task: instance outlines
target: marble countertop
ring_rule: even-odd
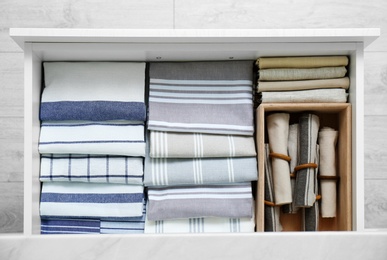
[[[66,259],[107,259],[111,260],[122,259],[182,259],[186,260],[193,259],[223,259],[284,259],[288,260],[295,259],[373,259],[387,259],[387,232],[328,232],[310,233],[290,232],[288,233],[222,234],[149,235],[145,234],[137,235],[39,235],[26,236],[22,235],[0,235],[0,259],[53,259],[57,260]]]

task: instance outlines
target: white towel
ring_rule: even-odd
[[[283,103],[293,102],[306,103],[314,103],[312,102],[319,103],[343,103],[347,102],[347,94],[345,89],[335,89],[318,89],[306,90],[290,91],[268,92],[261,92],[262,97],[261,98],[262,103],[270,103],[274,102]]]

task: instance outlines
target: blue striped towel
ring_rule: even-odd
[[[143,157],[112,156],[100,155],[87,155],[57,154],[41,154],[40,181],[44,182],[57,181],[84,182],[107,183],[117,183],[142,185],[143,181]]]
[[[43,90],[40,111],[40,118],[42,121],[51,120],[91,120],[95,121],[116,120],[126,119],[125,120],[145,121],[146,117],[146,109],[144,100],[145,88],[145,62],[44,62],[44,77],[45,87]]]
[[[73,121],[59,122],[60,121],[51,122],[47,121],[41,123],[41,128],[39,144],[39,152],[42,154],[98,154],[111,155],[134,156],[145,156],[145,146],[144,123],[131,121],[111,121],[99,122],[81,121],[77,122]]]
[[[131,217],[138,217],[142,216],[144,199],[143,186],[137,185],[108,184],[86,183],[51,182],[43,182],[40,201],[40,215],[44,218],[56,217],[61,218],[95,218],[103,220],[125,220]]]
[[[46,219],[42,218],[41,221],[41,234],[100,234],[100,220],[92,219],[59,219],[61,218],[55,219]]]

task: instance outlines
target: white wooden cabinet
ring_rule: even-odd
[[[350,58],[349,71],[350,83],[349,98],[352,108],[352,149],[350,153],[352,157],[351,173],[352,177],[352,231],[364,231],[364,79],[364,65],[363,56],[365,47],[378,37],[380,33],[379,29],[374,28],[362,29],[292,29],[280,30],[276,29],[244,30],[136,30],[114,29],[41,29],[14,28],[9,31],[12,37],[24,51],[25,77],[25,97],[24,176],[24,235],[36,235],[40,234],[39,201],[40,188],[39,175],[39,163],[38,142],[40,125],[39,118],[39,105],[42,86],[42,61],[175,61],[249,59],[254,60],[259,57],[268,56],[342,55],[346,55]],[[251,243],[259,233],[249,235],[227,234],[221,235],[194,235],[195,240],[202,236],[205,242],[216,244],[219,237],[223,238],[229,236]],[[178,243],[193,241],[191,235],[182,235]],[[138,236],[142,242],[147,235],[126,235],[134,239]],[[164,235],[157,235],[157,239],[170,236]]]

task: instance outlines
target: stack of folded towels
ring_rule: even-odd
[[[225,62],[170,62],[150,64],[149,111],[147,151],[145,161],[144,183],[148,191],[148,197],[145,233],[168,233],[225,232],[254,232],[254,205],[252,191],[252,181],[257,180],[257,169],[253,116],[253,61],[227,61]]]
[[[257,87],[258,99],[258,103],[289,102],[309,103],[314,102],[331,102],[342,103],[347,101],[347,95],[346,91],[349,87],[350,83],[347,74],[348,56],[306,56],[304,57],[264,57],[257,59],[256,63],[258,67],[258,82]]]
[[[39,146],[41,157],[40,179],[42,183],[40,207],[41,221],[41,232],[45,234],[60,233],[143,233],[145,220],[145,201],[143,181],[143,163],[146,148],[144,127],[146,119],[145,90],[145,63],[123,62],[44,62],[44,88],[42,94],[40,112],[41,128]]]

